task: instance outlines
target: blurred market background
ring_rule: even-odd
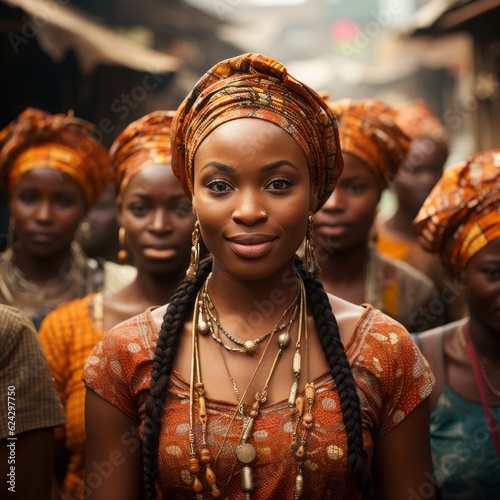
[[[202,73],[220,60],[245,52],[262,52],[283,62],[292,74],[333,97],[378,97],[392,104],[418,97],[426,99],[444,121],[451,138],[450,164],[476,151],[500,146],[500,0],[116,0],[0,0],[0,126],[5,125],[28,105],[54,112],[64,112],[68,110],[97,124],[103,142],[108,146],[127,124],[152,110],[176,107]]]

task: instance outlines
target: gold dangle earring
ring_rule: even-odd
[[[77,235],[76,239],[81,240],[86,240],[90,239],[92,235],[91,224],[89,220],[88,219],[84,219],[80,224]]]
[[[189,279],[193,279],[196,275],[198,270],[200,249],[199,239],[200,235],[199,226],[199,221],[197,218],[196,220],[192,234],[192,242],[190,262],[189,266],[186,272],[186,277]]]
[[[125,240],[126,231],[124,227],[120,226],[118,235],[119,241],[119,247],[120,249],[117,256],[119,261],[123,264],[127,262],[129,257],[129,253],[126,249]]]
[[[309,274],[314,277],[317,277],[320,271],[320,268],[317,261],[314,250],[314,216],[313,212],[309,212],[307,232],[305,242],[305,259],[306,269]]]

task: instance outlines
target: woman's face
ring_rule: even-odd
[[[381,193],[371,169],[363,161],[348,153],[343,154],[344,168],[334,192],[318,212],[315,217],[315,243],[327,251],[343,251],[366,245],[368,240],[370,231],[375,217]]]
[[[447,158],[447,150],[444,144],[435,142],[430,139],[415,139],[412,142],[406,159],[400,167],[395,177],[393,186],[397,196],[399,206],[406,212],[415,217],[434,186],[442,175],[444,165]]]
[[[85,215],[86,209],[83,193],[78,183],[68,175],[58,170],[49,167],[39,168],[29,171],[21,177],[11,194],[9,203],[11,214],[15,222],[15,231],[21,247],[27,253],[37,257],[52,257],[68,251],[80,222]]]
[[[253,118],[241,118],[220,125],[203,141],[196,151],[194,161],[194,189],[193,204],[199,219],[203,239],[214,258],[214,268],[225,270],[227,274],[243,279],[263,279],[289,266],[306,233],[308,213],[314,204],[306,159],[301,149],[289,134],[273,123]]]
[[[467,304],[471,315],[475,317],[488,328],[500,333],[500,238],[497,238],[483,248],[472,257],[469,261],[464,272],[464,279],[467,287],[465,291]]]
[[[119,209],[119,223],[125,228],[127,245],[133,254],[135,264],[139,271],[162,275],[179,274],[188,267],[191,244],[191,237],[195,218],[192,212],[192,205],[172,171],[170,165],[152,164],[142,170],[130,180],[123,194],[122,203]]]

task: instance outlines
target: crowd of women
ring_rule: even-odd
[[[168,498],[283,499],[441,499],[499,498],[500,482],[500,150],[483,151],[445,169],[449,146],[444,126],[425,102],[419,100],[395,107],[376,99],[330,100],[289,74],[283,64],[260,54],[244,54],[218,63],[203,75],[177,110],[157,110],[128,125],[107,151],[96,139],[95,126],[78,117],[28,108],[0,132],[1,184],[10,215],[7,245],[0,257],[0,386],[13,404],[0,423],[2,490],[20,499],[109,500]],[[94,228],[95,206],[106,197],[113,197],[115,217],[102,232]],[[94,231],[110,245],[90,255],[81,248]],[[381,196],[390,187],[397,205],[387,217],[379,211]]]

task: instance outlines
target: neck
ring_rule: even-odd
[[[500,363],[500,347],[499,336],[500,332],[491,330],[478,318],[471,316],[469,320],[469,332],[476,351],[481,358],[490,360],[493,363]]]
[[[21,248],[18,253],[15,263],[27,280],[35,282],[41,282],[59,276],[62,267],[72,256],[71,248],[69,246],[66,250],[54,256],[51,256],[46,258],[34,256],[28,253]]]
[[[127,299],[134,304],[145,304],[144,309],[153,305],[162,305],[168,303],[173,294],[177,288],[183,277],[182,273],[178,275],[155,275],[139,271],[136,278],[127,288]]]
[[[394,214],[385,224],[388,229],[392,232],[405,239],[410,240],[415,240],[416,236],[412,228],[412,224],[413,220],[416,215],[411,214],[398,208]]]
[[[279,320],[285,310],[297,296],[297,273],[292,265],[283,268],[277,273],[265,279],[257,280],[239,280],[219,269],[215,262],[208,288],[210,297],[216,309],[219,320],[226,330],[237,332],[240,339],[253,338],[259,333],[271,330]]]
[[[326,257],[327,250],[317,248],[318,262],[321,269],[320,280],[325,278],[329,281],[341,282],[361,280],[364,281],[364,275],[366,264],[368,260],[370,250],[367,244],[363,244],[343,250],[341,249],[336,249]]]

